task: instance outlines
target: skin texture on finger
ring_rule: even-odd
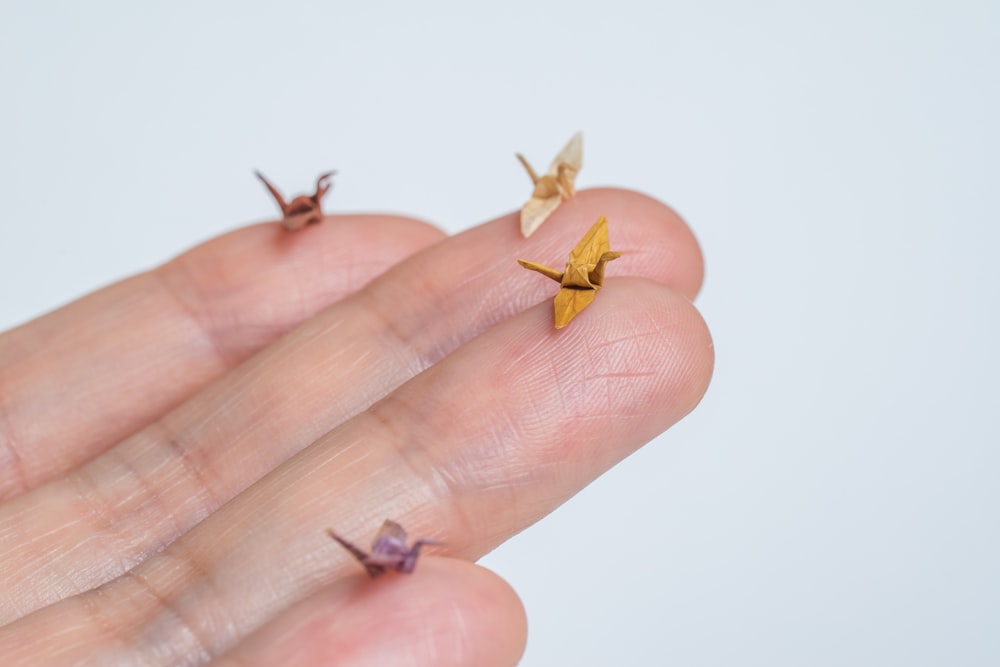
[[[413,575],[389,575],[373,581],[361,572],[328,586],[284,612],[213,663],[210,667],[315,667],[322,665],[425,667],[508,667],[518,664],[526,643],[526,622],[523,606],[512,588],[490,571],[465,561],[432,557],[423,558]]]
[[[0,336],[0,501],[29,490],[79,465],[154,420],[213,379],[332,302],[356,290],[391,265],[443,236],[440,231],[414,220],[390,216],[345,215],[333,217],[301,234],[288,234],[276,223],[255,225],[219,237],[189,251],[153,271],[118,282]]]
[[[387,516],[402,523],[413,537],[428,537],[447,543],[447,554],[473,560],[546,514],[610,466],[680,419],[697,404],[708,384],[713,361],[712,341],[698,313],[686,298],[657,283],[633,278],[610,278],[595,303],[563,331],[553,331],[550,304],[541,304],[489,330],[295,456],[159,553],[110,584],[50,606],[0,629],[0,654],[26,661],[25,646],[38,646],[45,637],[47,648],[30,656],[52,665],[69,664],[84,655],[101,657],[124,650],[135,651],[143,664],[170,664],[223,653],[264,622],[320,586],[361,566],[326,535],[327,527],[361,543]]]
[[[109,581],[168,543],[271,469],[349,417],[361,411],[477,333],[544,299],[549,309],[558,284],[520,268],[514,260],[522,255],[555,262],[566,255],[601,212],[613,213],[612,245],[625,253],[613,270],[648,277],[692,297],[701,281],[701,257],[691,232],[667,206],[641,195],[620,189],[578,192],[571,218],[559,218],[564,205],[528,243],[519,235],[515,213],[436,244],[401,263],[355,295],[337,303],[137,435],[67,477],[0,507],[0,569],[11,574],[0,599],[0,622],[8,622],[35,609]]]

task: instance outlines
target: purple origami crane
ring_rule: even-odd
[[[346,549],[361,563],[372,578],[376,578],[391,569],[404,573],[410,573],[414,570],[421,548],[425,545],[437,545],[441,543],[428,539],[416,540],[411,547],[407,550],[406,532],[398,523],[386,519],[376,536],[370,554],[330,530],[327,531],[329,535]]]

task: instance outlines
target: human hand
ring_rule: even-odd
[[[310,665],[314,664],[509,665],[517,662],[525,642],[525,622],[518,598],[501,579],[471,562],[546,514],[630,452],[673,424],[696,405],[707,385],[713,362],[710,336],[691,302],[703,279],[700,251],[686,226],[665,206],[634,192],[605,189],[579,191],[529,241],[521,238],[514,213],[450,238],[415,220],[386,216],[341,215],[291,235],[274,223],[251,226],[217,238],[156,269],[106,288],[0,336],[0,657],[3,665],[124,664]],[[621,252],[594,304],[562,331],[552,329],[553,284],[517,266],[518,257],[558,264],[600,214],[609,217],[612,248]],[[330,528],[366,547],[385,517],[447,545],[423,557],[414,574],[368,579],[357,562],[325,533]]]

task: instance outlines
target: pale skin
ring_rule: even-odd
[[[691,301],[702,283],[702,256],[691,232],[670,208],[635,192],[605,189],[579,191],[530,240],[521,237],[515,212],[449,238],[423,222],[399,217],[340,215],[290,235],[273,222],[249,226],[214,239],[150,272],[117,283],[0,336],[0,665],[130,664],[293,665],[515,665],[524,648],[527,622],[518,597],[506,583],[473,561],[543,516],[695,407],[708,385],[713,363],[712,339]],[[517,256],[559,263],[598,216],[607,215],[617,259],[594,303],[560,332],[552,324],[553,285],[519,268]],[[326,533],[331,528],[366,545],[386,517],[446,547],[428,547],[412,575],[390,573],[375,580]],[[619,561],[593,564],[613,570]]]

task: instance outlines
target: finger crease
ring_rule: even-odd
[[[26,463],[19,450],[18,440],[14,432],[10,417],[10,408],[7,392],[3,390],[3,386],[0,382],[0,468],[7,474],[13,473],[12,477],[19,488],[6,490],[6,497],[28,491],[31,487],[28,477]]]
[[[91,465],[85,466],[72,473],[71,479],[75,481],[77,497],[84,505],[90,517],[90,523],[99,532],[116,536],[121,545],[131,544],[135,538],[127,534],[128,529],[122,526],[122,519],[150,504],[156,507],[155,514],[160,517],[168,517],[175,523],[175,535],[178,529],[172,509],[160,495],[158,491],[119,449],[111,449],[97,461],[112,465],[110,473],[102,465],[100,474],[115,480],[111,487],[115,493],[109,493],[100,482]],[[124,487],[120,486],[125,479],[132,480]]]
[[[398,455],[398,459],[409,469],[414,477],[422,482],[431,492],[433,498],[442,501],[446,507],[450,507],[454,518],[458,523],[456,534],[473,535],[474,523],[459,501],[462,486],[454,475],[450,474],[440,462],[435,460],[429,449],[413,436],[413,431],[400,426],[404,423],[412,424],[422,423],[410,417],[418,416],[417,410],[406,401],[394,394],[387,397],[372,407],[369,412],[389,434],[387,439]],[[431,436],[428,440],[436,442],[442,439]],[[405,417],[392,416],[402,413]]]
[[[369,306],[367,310],[377,318],[376,326],[372,329],[383,335],[387,335],[395,342],[390,344],[390,348],[401,351],[412,360],[404,364],[412,370],[409,376],[413,376],[432,365],[435,361],[423,345],[418,344],[417,339],[411,334],[416,328],[412,327],[406,329],[402,324],[400,315],[404,310],[397,301],[390,307],[383,307],[378,291],[369,288],[364,291],[366,302]],[[412,297],[407,301],[416,301],[420,300]],[[397,358],[404,356],[397,353]]]
[[[207,325],[201,313],[202,311],[181,295],[181,292],[166,275],[161,269],[151,272],[162,289],[175,305],[177,311],[187,318],[194,326],[203,340],[205,340],[217,360],[227,367],[231,365],[227,361],[227,357],[219,339],[215,334],[213,327]],[[184,271],[183,265],[175,262],[168,265],[175,270]]]
[[[195,623],[190,622],[175,604],[171,596],[160,591],[150,579],[133,570],[124,573],[121,579],[136,586],[148,597],[152,599],[157,609],[146,625],[146,632],[136,632],[136,646],[140,651],[147,648],[158,654],[162,654],[164,644],[169,645],[169,651],[182,652],[187,662],[194,658],[192,648],[198,652],[200,661],[210,660],[214,655],[209,648],[210,644],[200,634]],[[167,628],[165,635],[163,626],[158,622],[164,614],[177,625]],[[188,637],[195,646],[186,646],[187,642],[178,642],[179,635]],[[119,630],[119,638],[127,644],[127,640]],[[190,565],[189,561],[185,560],[186,564]]]
[[[200,502],[199,506],[205,514],[216,509],[224,502],[213,493],[211,484],[200,463],[196,458],[194,451],[183,443],[181,438],[162,419],[154,422],[154,426],[159,432],[158,442],[167,448],[172,459],[178,463],[183,475],[196,487]]]

